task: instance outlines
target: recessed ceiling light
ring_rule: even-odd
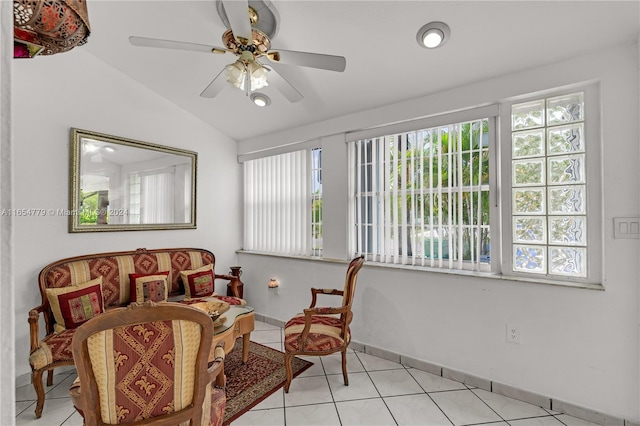
[[[431,22],[421,27],[416,36],[416,40],[421,47],[432,49],[444,45],[448,40],[450,36],[450,29],[447,24],[440,22]]]
[[[271,101],[271,100],[267,95],[262,93],[255,92],[250,95],[250,99],[257,105],[261,107],[264,107],[270,105]]]

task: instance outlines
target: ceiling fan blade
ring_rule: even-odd
[[[209,53],[225,53],[228,49],[206,45],[193,43],[159,39],[135,36],[130,36],[129,39],[130,43],[135,46],[172,49],[194,51]]]
[[[346,67],[346,60],[344,57],[331,55],[312,53],[296,51],[280,50],[275,49],[267,53],[267,58],[272,62],[284,64],[301,66],[321,69],[340,72],[344,71]]]
[[[268,65],[270,66],[266,67],[269,71],[268,78],[269,86],[275,87],[279,91],[292,103],[298,102],[305,97],[287,81],[282,74],[277,71],[273,65]]]
[[[223,5],[233,34],[242,44],[251,44],[253,38],[251,24],[249,18],[249,8],[247,0],[222,0]]]
[[[213,79],[200,95],[202,97],[209,98],[213,98],[219,94],[221,90],[225,87],[227,83],[224,77],[224,73],[225,69],[223,68],[221,72]]]

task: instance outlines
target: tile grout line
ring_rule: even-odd
[[[455,424],[444,411],[437,403],[432,397],[417,380],[406,367],[402,364],[401,364],[418,385],[425,393],[427,396],[440,411],[445,418],[452,424],[450,425],[455,425]],[[441,368],[441,372],[442,374],[442,370]]]
[[[329,374],[325,366],[322,357],[318,357],[322,371],[326,381],[331,397],[331,402],[326,402],[333,404],[340,425],[342,425],[342,420],[337,406],[337,402],[358,401],[380,398],[397,426],[398,422],[378,388],[370,373],[378,371],[390,371],[402,369],[408,372],[413,380],[435,405],[445,418],[453,425],[455,424],[431,396],[431,393],[436,393],[453,392],[463,390],[468,390],[479,399],[506,424],[511,425],[511,422],[528,419],[543,419],[551,416],[561,424],[567,426],[566,422],[557,417],[565,414],[570,419],[574,417],[561,412],[551,413],[549,410],[555,411],[552,404],[550,409],[543,408],[547,415],[519,418],[508,420],[505,419],[474,391],[477,387],[473,387],[463,382],[459,382],[467,388],[461,389],[438,390],[431,392],[426,391],[413,375],[410,370],[415,368],[399,363],[400,367],[396,368],[386,368],[378,370],[369,370],[362,361],[357,350],[352,350],[361,366],[374,387],[378,395],[378,397],[352,399],[344,401],[336,401],[334,394],[329,381],[329,377],[334,375],[338,376],[342,375],[341,373]],[[73,371],[65,371],[58,375],[59,381],[46,392],[47,395],[66,383],[75,372]],[[31,399],[15,400],[15,402],[28,403],[23,409],[16,413],[16,419],[30,409],[35,404],[35,400]],[[286,394],[282,390],[283,424],[287,426],[287,408],[291,408],[295,406],[288,406],[286,400]],[[57,424],[64,426],[77,412],[73,409],[70,415]],[[283,329],[279,327],[280,332],[279,343],[282,352],[284,349],[284,344]],[[47,396],[55,400],[67,400],[71,401],[70,397],[60,396]],[[420,395],[420,393],[407,393],[400,395],[391,395],[388,397],[399,397],[413,395]],[[480,425],[489,424],[494,422],[484,422],[480,423],[471,423],[464,426]],[[324,405],[325,403],[320,404],[316,403],[299,405],[304,406]],[[493,381],[491,381],[489,392],[493,392]],[[258,332],[263,331],[275,331],[279,328],[275,326],[276,328],[272,330],[258,330]],[[440,377],[448,378],[443,376],[443,370],[441,367],[440,372]],[[359,353],[375,356],[364,352]],[[425,371],[418,368],[415,369],[418,371]],[[358,370],[351,373],[361,373]],[[527,403],[530,405],[537,406],[536,404]],[[270,343],[261,343],[264,344],[272,344]],[[382,359],[387,358],[378,357]]]
[[[379,396],[392,418],[396,425],[398,425],[398,423],[388,405],[381,394],[379,389],[375,382],[369,373],[369,371],[358,355],[357,351],[353,351],[356,355],[356,357],[362,365],[364,369],[367,376],[376,390]],[[379,371],[383,371],[381,370],[376,370]]]
[[[334,399],[333,391],[329,382],[329,380],[328,375],[324,366],[324,363],[321,356],[318,356],[320,363],[322,367],[325,379],[331,396],[333,406],[335,411],[338,418],[339,424],[342,425],[342,422],[335,398]]]
[[[473,391],[474,390],[469,389],[470,392],[484,404],[493,412],[503,421],[508,423],[508,420],[504,418],[495,410],[485,401],[478,395]]]

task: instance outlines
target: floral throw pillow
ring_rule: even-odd
[[[81,284],[59,288],[50,288],[45,290],[47,298],[51,307],[56,323],[55,330],[59,332],[65,329],[72,329],[77,327],[100,313],[104,312],[104,304],[102,290],[102,277],[97,278]]]
[[[129,274],[130,282],[130,301],[141,303],[147,301],[157,302],[166,301],[168,298],[168,279],[169,271],[150,274]]]
[[[213,265],[210,264],[194,270],[188,270],[180,272],[185,289],[185,298],[191,298],[206,297],[214,295],[214,282]]]

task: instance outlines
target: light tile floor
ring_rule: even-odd
[[[594,426],[595,424],[560,413],[505,397],[364,353],[351,350],[347,361],[350,385],[344,387],[339,354],[322,357],[306,357],[315,364],[293,380],[289,394],[278,391],[233,422],[233,426],[360,425],[372,426],[377,425],[453,426],[470,425],[555,426]],[[16,425],[82,426],[82,418],[74,411],[67,390],[77,375],[70,373],[56,374],[53,387],[49,388],[42,418],[35,420],[35,394],[31,385],[16,388]],[[282,351],[282,328],[262,322],[256,322],[256,329],[251,336],[251,340]]]

